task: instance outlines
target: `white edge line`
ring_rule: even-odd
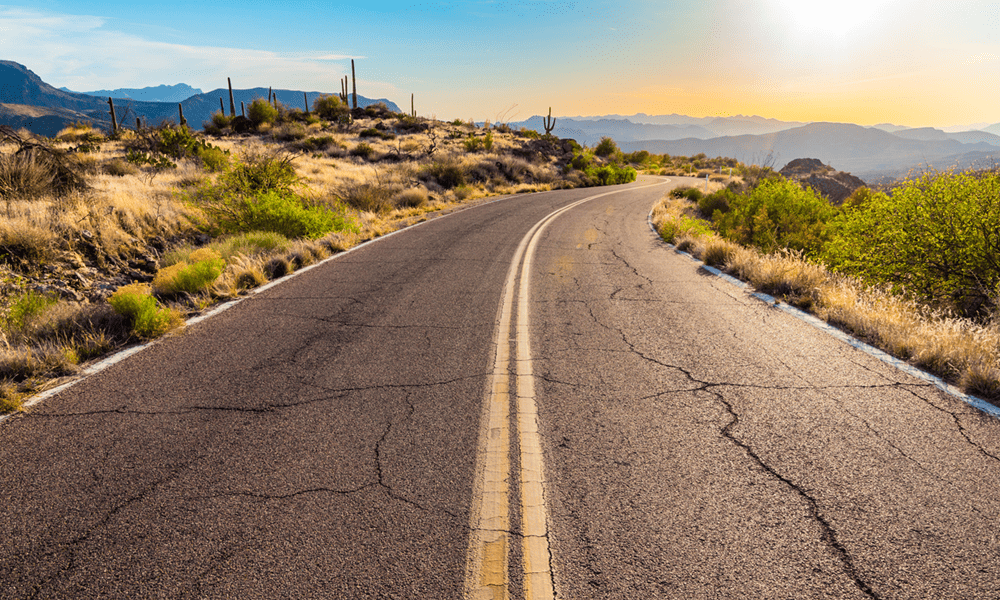
[[[536,196],[558,190],[551,190],[542,192],[504,196],[484,202],[460,207],[450,212],[416,222],[386,234],[368,240],[313,264],[304,267],[249,291],[247,295],[218,305],[203,313],[185,321],[184,328],[197,324],[221,313],[267,290],[328,262],[338,259],[352,252],[418,226],[462,212],[499,202],[529,196]],[[0,427],[9,419],[23,414],[23,410],[31,407],[44,401],[117,363],[171,336],[167,336],[145,343],[132,346],[111,355],[83,369],[76,378],[33,395],[22,404],[22,410],[0,415]]]
[[[942,391],[991,416],[1000,419],[1000,408],[974,396],[969,395],[938,377],[917,368],[870,345],[855,338],[820,319],[812,315],[778,300],[772,296],[759,292],[752,292],[750,296],[799,319],[851,346],[913,377],[928,382]],[[647,219],[648,226],[658,239],[679,254],[701,264],[701,269],[739,288],[750,289],[750,285],[702,262],[690,254],[677,249],[675,245],[662,240],[652,221],[654,211],[650,210]]]

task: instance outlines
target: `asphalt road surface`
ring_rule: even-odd
[[[0,425],[0,598],[630,598],[983,598],[1000,599],[1000,422],[722,282],[664,246],[649,229],[645,217],[656,200],[684,179],[642,178],[630,186],[553,192],[500,200],[438,218],[338,257],[137,353]]]

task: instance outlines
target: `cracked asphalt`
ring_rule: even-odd
[[[602,191],[570,190],[502,200],[456,213],[368,245],[279,285],[103,371],[0,426],[0,598],[460,598],[463,594],[477,439],[503,280],[519,240],[537,221],[557,208]],[[645,214],[669,186],[642,188],[593,200],[562,214],[545,230],[532,266],[531,335],[554,581],[559,598],[1000,598],[1000,423],[705,273],[658,241],[648,228]]]

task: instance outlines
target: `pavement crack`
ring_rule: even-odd
[[[818,501],[797,484],[778,472],[770,465],[748,444],[737,438],[731,431],[740,421],[739,416],[733,406],[721,393],[712,392],[732,418],[721,430],[722,435],[740,448],[762,469],[776,479],[783,483],[807,503],[810,515],[815,522],[819,525],[822,532],[821,539],[841,562],[845,573],[866,596],[877,600],[881,597],[862,579],[848,551],[838,539],[836,531],[830,523],[822,514],[819,507]]]
[[[77,569],[76,556],[80,546],[87,542],[95,532],[105,527],[118,515],[133,505],[142,502],[160,487],[178,478],[182,471],[198,460],[197,458],[170,469],[166,475],[146,486],[136,494],[126,499],[107,511],[101,519],[87,529],[83,533],[64,543],[54,550],[46,553],[45,556],[51,556],[66,555],[65,564],[48,577],[34,586],[33,593],[27,598],[38,598],[47,584]]]
[[[900,387],[915,397],[919,399],[931,407],[941,412],[950,416],[959,432],[969,445],[976,449],[981,455],[995,461],[1000,461],[1000,456],[989,451],[979,443],[973,440],[959,418],[957,413],[937,405],[928,398],[923,397],[908,386],[901,385]]]

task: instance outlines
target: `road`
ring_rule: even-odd
[[[684,179],[643,178],[630,186],[551,192],[496,201],[442,217],[359,248],[254,296],[75,385],[0,426],[0,598],[1000,598],[1000,422],[699,270],[697,264],[668,250],[649,230],[645,216],[656,199]]]

